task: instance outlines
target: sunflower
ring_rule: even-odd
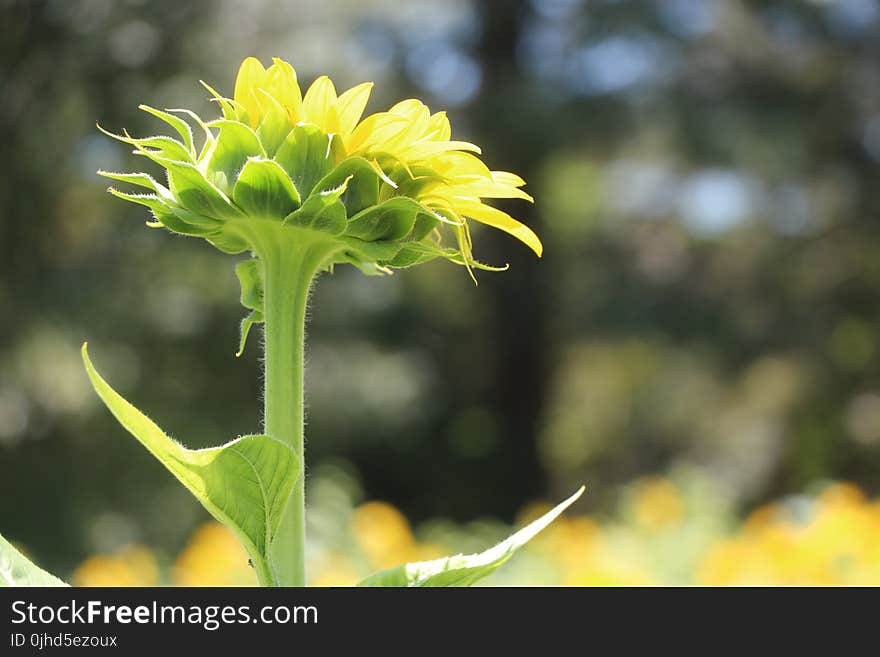
[[[493,269],[474,260],[468,220],[478,221],[518,238],[540,256],[543,245],[532,230],[503,211],[484,203],[484,199],[507,198],[534,200],[521,189],[526,182],[514,173],[490,170],[480,159],[477,145],[451,139],[451,126],[445,112],[433,112],[417,99],[402,100],[388,110],[363,117],[373,84],[364,82],[340,94],[327,76],[318,77],[302,94],[294,67],[277,57],[267,69],[255,58],[246,58],[239,69],[232,98],[224,97],[205,84],[222,111],[222,118],[207,122],[190,110],[160,110],[142,105],[141,109],[168,123],[180,138],[161,136],[142,138],[107,133],[166,169],[167,183],[161,183],[146,173],[98,172],[104,176],[146,188],[148,193],[133,194],[109,188],[114,195],[149,207],[155,218],[149,225],[203,238],[230,254],[254,249],[252,227],[264,219],[325,234],[338,245],[327,263],[350,262],[368,273],[384,272],[441,257],[466,266]],[[205,135],[197,149],[191,124],[187,118]]]

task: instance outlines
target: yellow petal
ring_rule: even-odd
[[[451,137],[451,126],[445,111],[441,111],[431,115],[429,123],[429,135],[432,140],[441,141],[448,141]]]
[[[454,204],[456,210],[459,214],[506,232],[520,240],[530,248],[540,257],[543,251],[542,243],[536,234],[527,226],[513,218],[505,212],[471,199],[457,199]]]
[[[486,198],[519,198],[533,203],[535,199],[519,188],[497,183],[490,180],[480,179],[475,179],[462,182],[454,181],[448,186],[449,194],[453,196],[466,196]]]
[[[349,153],[364,152],[370,150],[378,150],[375,146],[386,142],[405,128],[408,120],[403,116],[391,114],[387,112],[381,112],[369,116],[360,123],[351,134],[348,145]]]
[[[423,140],[402,148],[402,155],[408,159],[413,160],[419,160],[426,159],[441,152],[452,151],[469,151],[480,153],[479,147],[469,142],[457,141],[443,141]]]
[[[331,80],[326,76],[321,76],[313,82],[307,91],[303,99],[303,120],[315,124],[324,132],[328,134],[335,134],[340,132],[340,125],[336,90]]]
[[[416,99],[407,99],[397,103],[389,109],[390,113],[408,117],[413,120],[427,110],[430,117],[430,112],[427,107],[420,101]]]
[[[273,58],[273,64],[268,68],[266,85],[267,91],[275,97],[287,112],[291,123],[298,123],[302,117],[302,97],[295,70],[289,63],[278,58]]]
[[[373,86],[373,82],[367,82],[358,85],[348,90],[339,96],[338,101],[338,108],[341,133],[346,136],[350,135],[357,125],[362,116]]]
[[[388,152],[402,157],[404,152],[413,144],[421,140],[426,136],[430,119],[430,111],[424,104],[416,100],[400,102],[393,107],[390,113],[397,116],[404,117],[408,124],[396,134],[382,143],[376,145],[377,150]]]
[[[491,171],[492,179],[499,184],[516,187],[520,187],[526,184],[526,181],[519,176],[513,173],[504,171]]]
[[[492,179],[492,173],[480,159],[469,153],[461,151],[449,151],[437,155],[432,158],[430,163],[433,169],[440,174],[451,178],[461,176],[476,176],[481,178]]]
[[[256,129],[261,113],[260,103],[255,92],[256,88],[265,87],[266,77],[266,71],[261,62],[253,57],[248,57],[241,64],[236,80],[234,94],[234,100],[246,109],[252,127]]]

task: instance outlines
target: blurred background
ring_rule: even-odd
[[[588,492],[567,517],[487,583],[503,584],[880,583],[880,304],[880,2],[873,0],[754,1],[734,0],[458,0],[0,1],[0,531],[48,569],[79,583],[248,583],[253,578],[234,542],[111,417],[88,386],[77,351],[87,338],[96,364],[121,392],[189,447],[217,444],[260,427],[260,362],[256,342],[236,360],[240,308],[233,260],[205,243],[143,228],[146,212],[108,196],[95,169],[129,170],[134,158],[94,127],[150,135],[162,125],[136,109],[139,103],[214,113],[199,79],[230,95],[239,62],[248,55],[289,59],[305,83],[326,72],[341,89],[368,79],[377,82],[368,113],[412,95],[449,112],[456,137],[481,143],[487,164],[522,174],[537,202],[504,205],[543,236],[543,260],[498,231],[475,231],[475,254],[483,261],[511,266],[504,274],[480,273],[477,287],[459,267],[439,262],[375,279],[343,266],[320,279],[312,301],[307,378],[311,573],[314,583],[343,584],[400,561],[482,549],[585,482]]]

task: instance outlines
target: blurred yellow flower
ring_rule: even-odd
[[[255,586],[257,582],[256,574],[248,563],[248,555],[231,531],[219,523],[211,522],[203,525],[195,531],[187,545],[178,557],[173,567],[173,583],[179,586]]]
[[[871,501],[855,486],[844,483],[829,486],[816,496],[767,504],[755,510],[728,535],[713,511],[701,517],[696,503],[688,503],[696,492],[669,479],[650,477],[634,482],[618,517],[599,520],[588,516],[563,516],[537,537],[510,565],[503,583],[523,582],[572,586],[595,586],[675,584],[723,585],[880,585],[880,501]],[[454,551],[459,540],[454,527],[448,524],[445,535],[434,528],[431,542],[419,542],[404,514],[388,503],[373,500],[353,509],[348,533],[339,534],[333,542],[319,541],[310,555],[311,583],[318,586],[352,586],[375,570],[393,567],[408,562],[434,559]],[[198,528],[173,565],[171,582],[180,585],[254,585],[255,575],[234,536],[220,524],[212,522]],[[111,555],[97,555],[84,561],[73,574],[73,584],[96,586],[152,585],[166,583],[150,550],[134,544]],[[548,509],[543,502],[525,506],[515,522],[522,526]],[[351,538],[363,555],[351,557]]]
[[[849,484],[838,484],[828,488],[811,503],[811,508],[806,518],[793,518],[777,505],[769,505],[753,513],[744,525],[740,534],[717,544],[707,555],[700,568],[698,578],[702,584],[717,585],[880,585],[880,506],[870,504],[860,490]]]
[[[86,559],[75,570],[72,577],[73,584],[77,586],[105,587],[116,586],[156,586],[159,582],[159,570],[156,558],[148,548],[140,545],[129,545],[112,554],[96,555]]]
[[[382,569],[393,567],[417,559],[418,552],[415,538],[406,517],[398,510],[392,506],[383,502],[374,501],[363,504],[355,510],[352,522],[352,526],[356,540],[375,568]]]
[[[311,585],[321,587],[328,587],[351,586],[357,583],[362,577],[361,573],[350,557],[341,552],[333,551],[322,556],[309,564],[310,570],[313,574]]]
[[[632,510],[636,524],[649,531],[660,531],[678,523],[684,515],[684,504],[682,496],[677,486],[667,479],[659,477],[649,477],[636,482],[632,492]]]

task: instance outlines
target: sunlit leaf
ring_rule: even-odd
[[[295,186],[283,168],[273,160],[257,158],[247,160],[237,179],[233,192],[233,200],[239,208],[252,217],[284,219],[283,218],[300,206],[300,196]]]
[[[264,435],[243,436],[218,447],[197,450],[189,449],[168,437],[158,426],[111,388],[97,372],[89,359],[87,347],[83,344],[82,355],[88,375],[96,392],[117,420],[185,486],[213,516],[226,525],[237,535],[249,553],[262,580],[274,581],[273,569],[268,557],[268,549],[274,538],[290,493],[301,472],[300,462],[290,446]]]
[[[0,587],[48,586],[52,587],[67,586],[64,582],[39,567],[33,563],[13,546],[0,534]]]
[[[315,190],[324,191],[337,188],[345,182],[346,188],[341,198],[349,216],[353,216],[359,212],[379,202],[379,177],[371,163],[362,157],[352,157],[345,160],[333,169],[315,185]]]
[[[411,563],[377,573],[362,581],[358,586],[389,587],[438,587],[469,586],[492,573],[511,557],[519,549],[545,528],[583,494],[583,486],[579,491],[536,520],[492,548],[481,553],[468,555],[457,555],[429,561]]]
[[[207,172],[211,174],[222,172],[229,185],[233,184],[237,175],[249,158],[258,156],[265,157],[265,152],[256,133],[246,125],[236,121],[218,120],[207,124],[213,128],[219,128],[219,133],[208,155]]]
[[[262,263],[257,259],[250,259],[237,263],[236,268],[236,274],[239,280],[241,291],[240,301],[243,306],[251,311],[242,321],[241,325],[239,349],[235,356],[241,356],[244,351],[249,332],[253,325],[264,321],[264,315]]]
[[[164,111],[159,110],[143,104],[138,108],[149,113],[165,122],[175,129],[180,136],[186,149],[194,156],[195,153],[192,130],[187,122],[179,117]]]
[[[348,235],[367,241],[386,240],[399,240],[411,233],[417,216],[425,212],[425,208],[412,199],[404,197],[397,197],[366,209],[350,218],[346,231]]]
[[[333,235],[340,235],[345,231],[346,223],[346,209],[339,197],[345,192],[348,179],[334,189],[313,193],[308,197],[303,206],[285,218],[285,223],[323,232]]]
[[[315,125],[299,125],[292,130],[278,149],[274,157],[275,161],[283,167],[293,181],[302,198],[306,199],[311,193],[317,182],[333,169],[333,163],[330,137],[319,130]]]

